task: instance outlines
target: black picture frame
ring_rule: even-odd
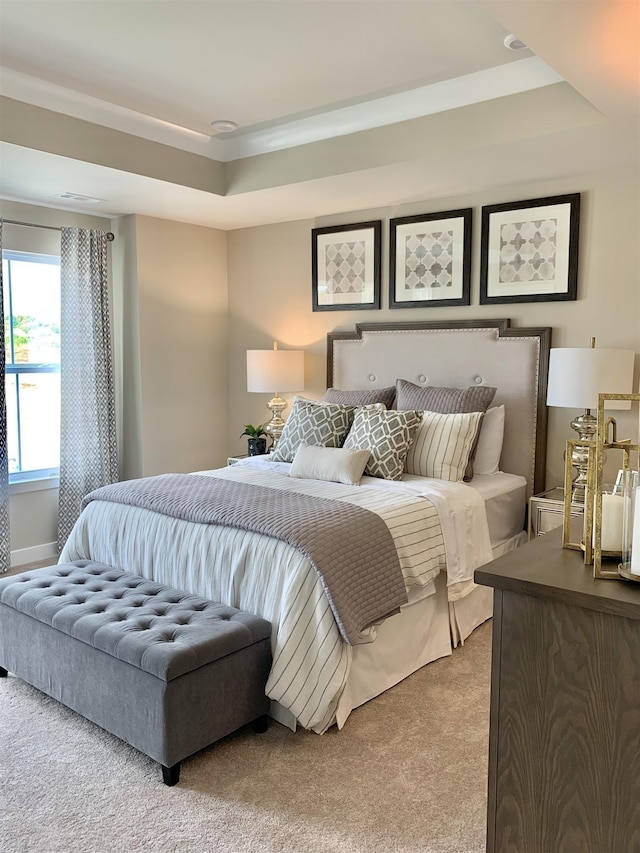
[[[313,311],[331,311],[381,309],[381,240],[382,224],[381,220],[358,223],[324,227],[312,229],[312,295]]]
[[[390,220],[389,301],[389,308],[407,308],[470,305],[472,218],[472,208],[453,210],[394,218]]]
[[[568,194],[492,205],[482,206],[480,293],[480,304],[569,301],[577,299],[580,193]]]

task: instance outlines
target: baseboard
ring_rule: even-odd
[[[57,546],[56,542],[44,543],[44,544],[16,550],[11,552],[11,568],[51,558],[53,563],[58,560]]]

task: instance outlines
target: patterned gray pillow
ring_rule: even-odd
[[[388,388],[353,390],[340,390],[333,388],[328,388],[322,399],[325,402],[344,405],[361,406],[369,404],[380,403],[384,404],[387,409],[391,409],[395,399],[395,387],[386,387]]]
[[[275,450],[270,457],[272,461],[292,462],[300,444],[328,447],[341,447],[350,429],[354,417],[355,407],[330,404],[295,397],[291,413],[285,423],[282,435]]]
[[[498,390],[494,387],[479,385],[473,386],[463,389],[435,386],[418,386],[406,380],[398,379],[396,383],[396,409],[401,410],[419,410],[447,414],[478,412],[485,413]],[[473,476],[473,463],[480,431],[479,429],[465,470],[464,481],[470,481]]]
[[[364,473],[370,476],[393,480],[400,480],[403,473],[406,456],[421,421],[422,412],[410,411],[384,411],[362,408],[357,410],[351,429],[344,444],[344,448],[366,450],[371,454]]]

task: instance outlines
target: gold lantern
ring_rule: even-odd
[[[619,477],[624,480],[626,472],[630,471],[634,453],[637,469],[640,445],[632,443],[629,439],[618,439],[616,419],[604,417],[605,401],[612,400],[619,401],[640,402],[640,394],[598,394],[596,435],[594,440],[568,440],[565,462],[563,533],[563,546],[569,548],[583,551],[585,565],[593,565],[594,578],[618,579],[622,576],[631,580],[640,581],[640,575],[635,575],[627,571],[624,564],[613,569],[603,568],[602,557],[621,559],[622,549],[608,550],[602,548],[603,534],[603,472],[605,451],[618,451],[623,454]],[[572,459],[577,451],[587,458],[587,483],[585,497],[583,539],[578,542],[571,540],[571,477]],[[614,504],[622,524],[624,513],[629,511],[624,498],[620,495],[620,504]],[[606,508],[612,512],[612,505]]]

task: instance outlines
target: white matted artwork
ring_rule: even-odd
[[[381,220],[363,223],[312,229],[312,287],[314,311],[380,308],[381,252]]]
[[[522,302],[575,300],[577,295],[578,239],[580,194],[574,194],[482,207],[482,234],[480,304]]]
[[[470,305],[470,281],[472,209],[459,210],[395,218],[390,221],[389,307],[393,308],[408,307],[433,307],[445,305]]]

